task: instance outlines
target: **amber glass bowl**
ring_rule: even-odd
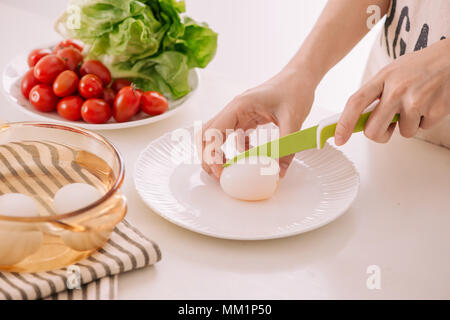
[[[10,193],[20,193],[32,198],[36,204],[37,214],[31,216],[17,211],[9,205],[9,211],[14,210],[13,214],[0,211],[0,270],[15,272],[33,272],[53,270],[76,263],[92,254],[108,240],[116,225],[124,218],[127,209],[126,200],[120,191],[124,176],[124,163],[117,149],[101,135],[83,129],[51,124],[31,122],[0,124],[0,196]],[[74,211],[55,210],[54,197],[58,190],[71,183],[81,183],[93,186],[100,191],[101,198],[94,202]]]

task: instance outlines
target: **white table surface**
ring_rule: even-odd
[[[169,131],[197,120],[207,119],[221,108],[236,94],[268,77],[279,69],[296,50],[314,23],[325,1],[279,0],[275,6],[271,0],[188,0],[188,13],[199,20],[205,20],[221,34],[217,57],[207,70],[201,71],[201,88],[187,108],[172,118],[140,128],[101,132],[120,149],[126,161],[127,175],[123,189],[129,201],[128,220],[160,245],[164,257],[157,265],[120,276],[119,299],[294,299],[305,298],[346,299],[353,298],[386,299],[409,298],[450,298],[450,150],[413,139],[406,140],[396,135],[388,145],[378,145],[357,134],[342,150],[355,164],[361,176],[361,186],[358,197],[347,213],[334,222],[315,231],[286,239],[252,242],[220,240],[200,235],[173,225],[148,209],[135,192],[133,181],[133,166],[140,151],[152,140]],[[65,6],[65,2],[56,0],[1,0],[0,5],[0,69],[17,53],[59,39],[51,27]],[[314,110],[306,125],[311,124],[331,112],[339,111],[348,97],[358,86],[370,46],[375,37],[376,29],[326,77],[318,90]],[[16,110],[4,96],[0,96],[0,120],[33,120]],[[366,268],[375,264],[381,269],[381,290],[368,290]]]

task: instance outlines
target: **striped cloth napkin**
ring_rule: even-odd
[[[114,299],[117,295],[117,274],[153,264],[161,259],[161,254],[157,245],[145,237],[125,220],[117,225],[106,245],[88,258],[72,266],[51,272],[42,272],[30,274],[22,273],[0,272],[0,299]],[[22,141],[0,145],[0,195],[8,193],[22,193],[32,196],[36,201],[41,215],[51,215],[55,213],[51,205],[56,192],[66,184],[77,182],[83,182],[102,189],[103,183],[101,179],[81,165],[78,160],[78,151],[65,145],[47,141]],[[69,289],[75,287],[70,283],[75,278],[82,286],[78,289]]]
[[[72,266],[53,271],[34,273],[22,273],[0,272],[0,299],[15,299],[19,300],[38,299],[78,299],[82,300],[93,299],[115,299],[117,295],[118,274],[151,265],[161,260],[161,253],[158,246],[126,221],[124,219],[115,229],[105,246],[86,259]],[[68,280],[70,284],[74,277],[82,285],[78,288],[68,289]]]

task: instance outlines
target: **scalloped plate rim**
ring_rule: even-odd
[[[295,230],[258,236],[248,236],[233,234],[220,234],[210,231],[206,231],[184,223],[174,218],[170,215],[162,212],[149,201],[139,186],[139,181],[138,167],[145,155],[153,145],[167,138],[172,132],[168,132],[154,140],[141,151],[134,165],[133,176],[135,187],[142,200],[153,212],[172,223],[178,226],[196,233],[220,239],[243,241],[257,241],[278,239],[295,236],[304,233],[318,229],[334,221],[347,212],[356,198],[359,191],[360,181],[360,176],[353,162],[347,158],[343,152],[335,148],[328,143],[326,145],[339,155],[343,157],[353,171],[355,180],[353,186],[354,189],[352,195],[348,196],[348,201],[346,205],[340,208],[338,213],[334,213],[329,219],[324,219],[320,222],[311,226],[302,228],[301,230]],[[294,158],[298,159],[299,155],[298,153]],[[189,129],[187,127],[183,129]]]

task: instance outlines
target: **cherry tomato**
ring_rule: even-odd
[[[32,88],[29,95],[29,99],[31,103],[38,111],[45,112],[50,112],[55,110],[58,100],[57,96],[54,94],[51,86],[47,84],[38,84]]]
[[[117,122],[125,122],[131,119],[139,110],[141,97],[141,93],[134,88],[130,86],[126,86],[118,92],[114,101],[113,110],[113,116]]]
[[[34,76],[34,67],[32,67],[26,72],[21,81],[21,91],[24,97],[28,99],[29,99],[29,94],[32,88],[38,84],[39,84],[39,82]]]
[[[79,79],[76,73],[70,70],[66,70],[59,74],[53,83],[53,91],[57,97],[63,97],[68,96],[73,94],[77,91],[79,80]]]
[[[61,99],[57,105],[57,111],[60,116],[68,120],[73,121],[77,121],[81,119],[81,109],[84,102],[84,101],[81,97],[77,96],[68,96],[62,99]]]
[[[106,88],[104,88],[102,94],[101,98],[107,102],[111,107],[114,103],[115,96],[116,94],[114,90],[108,87]]]
[[[167,111],[168,107],[168,101],[164,96],[157,92],[153,91],[148,91],[143,94],[141,102],[141,110],[150,115],[153,116],[162,114]]]
[[[74,71],[76,71],[83,60],[83,57],[80,51],[74,48],[70,47],[66,48],[64,48],[58,51],[57,56],[63,59],[65,62],[69,70]]]
[[[111,74],[107,67],[103,65],[100,61],[96,60],[86,60],[81,66],[80,71],[80,75],[83,76],[87,74],[93,74],[99,77],[102,81],[105,86],[109,85],[111,81]]]
[[[98,76],[92,74],[88,74],[83,76],[79,82],[78,89],[78,90],[81,95],[82,96],[87,99],[92,98],[100,98],[103,92],[102,82]]]
[[[132,82],[126,79],[120,78],[115,80],[114,80],[111,86],[111,87],[115,92],[119,92],[123,87],[130,86],[132,85]]]
[[[110,119],[111,115],[111,107],[104,100],[100,99],[89,99],[84,102],[81,109],[81,115],[84,120],[89,123],[97,124],[101,124],[106,122]]]
[[[48,55],[39,60],[34,69],[34,74],[35,78],[39,80],[40,82],[48,84],[52,84],[56,77],[63,71],[67,70],[67,66],[63,59],[55,55]]]
[[[55,47],[53,51],[54,54],[57,54],[59,50],[64,49],[62,48],[72,47],[80,51],[81,53],[83,50],[83,45],[80,41],[69,39],[65,39],[67,40],[63,40],[56,46]]]
[[[31,67],[35,66],[40,59],[52,53],[50,49],[36,49],[32,51],[31,51],[28,57],[28,65]]]

